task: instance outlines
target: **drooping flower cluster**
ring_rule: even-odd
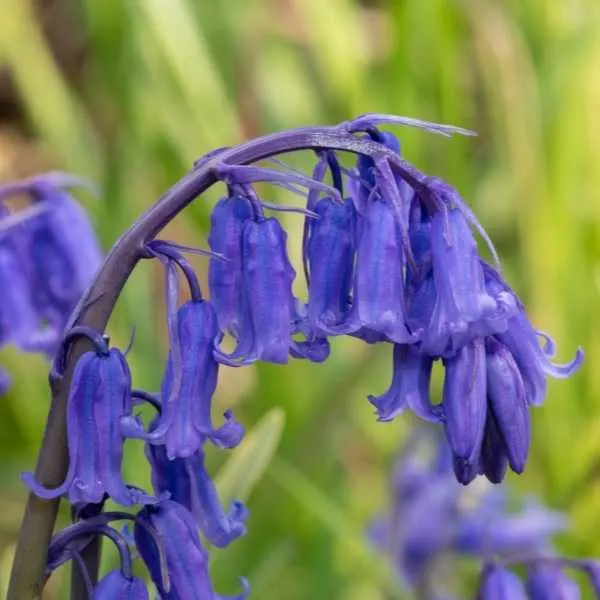
[[[86,335],[93,348],[77,358],[71,379],[67,410],[67,430],[70,465],[64,483],[51,490],[27,474],[25,480],[34,492],[47,499],[66,495],[78,510],[82,520],[66,533],[57,534],[51,568],[71,559],[77,561],[81,545],[95,533],[110,535],[120,549],[123,542],[108,525],[112,516],[86,516],[90,505],[100,510],[107,497],[124,506],[143,505],[135,518],[134,543],[163,600],[217,600],[208,576],[207,553],[197,530],[212,544],[224,547],[245,533],[246,508],[238,502],[224,512],[204,462],[206,444],[229,449],[239,445],[244,431],[228,410],[221,425],[214,425],[212,403],[221,365],[240,367],[260,361],[284,364],[292,357],[319,363],[329,358],[331,336],[349,335],[370,344],[390,344],[395,369],[389,390],[381,396],[369,398],[380,421],[389,421],[408,408],[426,420],[444,425],[456,478],[466,485],[482,472],[492,481],[501,482],[508,464],[517,473],[525,468],[530,437],[529,406],[542,402],[547,375],[568,376],[581,362],[580,352],[570,365],[552,365],[553,341],[532,327],[518,298],[501,277],[500,271],[480,258],[471,228],[476,228],[496,256],[485,232],[456,191],[440,180],[426,177],[401,159],[397,138],[376,128],[377,123],[388,121],[421,126],[446,135],[463,130],[383,116],[366,116],[329,130],[351,142],[350,149],[363,148],[353,170],[342,167],[334,150],[319,148],[312,178],[283,166],[283,170],[220,161],[220,150],[195,163],[198,170],[210,165],[210,174],[225,184],[227,192],[212,211],[208,251],[199,251],[156,239],[137,249],[141,258],[159,260],[164,266],[169,350],[159,395],[134,389],[124,353],[110,346],[100,333],[81,326],[68,330],[54,359],[54,377],[62,378],[73,338]],[[39,233],[36,258],[53,257],[42,298],[59,306],[58,297],[79,267],[64,261],[69,252],[56,250],[60,240]],[[296,272],[288,256],[287,235],[279,219],[265,213],[271,210],[293,210],[305,216],[302,251],[307,297],[301,300],[292,293]],[[130,438],[144,441],[155,495],[126,484],[121,476],[124,442]],[[130,555],[121,551],[122,571],[109,574],[94,590],[95,599],[128,593],[142,595],[128,565]],[[294,208],[271,205],[261,200],[252,184],[264,180],[306,196],[306,207]],[[209,255],[208,297],[204,296],[192,267],[182,255],[188,251]],[[446,371],[442,404],[434,406],[430,398],[430,378],[434,361],[442,361]],[[458,488],[446,476],[430,501],[439,504],[439,515],[446,515]],[[158,413],[148,425],[133,411],[138,403],[149,402]],[[180,275],[188,285],[190,300],[179,302]],[[279,153],[276,135],[271,153],[262,149],[260,157]],[[52,324],[52,310],[43,313]],[[439,540],[434,527],[430,539]],[[234,343],[228,351],[226,336]],[[329,172],[332,186],[324,181]]]
[[[520,510],[510,509],[505,489],[484,484],[464,489],[453,477],[451,453],[439,437],[426,430],[418,430],[408,441],[397,459],[391,480],[389,514],[374,521],[369,532],[372,543],[390,558],[404,587],[424,597],[440,600],[452,600],[451,591],[461,587],[459,557],[483,563],[477,600],[559,599],[578,600],[580,595],[578,584],[565,573],[566,568],[579,569],[588,575],[596,593],[600,593],[597,561],[563,559],[555,555],[551,537],[566,528],[567,522],[563,514],[549,510],[533,499],[522,501]],[[519,565],[527,567],[527,580],[525,585],[508,567]]]
[[[83,293],[92,280],[102,261],[102,255],[92,227],[84,211],[65,189],[71,186],[90,186],[84,180],[62,173],[49,173],[26,180],[0,186],[0,286],[2,290],[0,301],[0,346],[12,343],[23,351],[41,353],[51,358],[57,346],[68,318]],[[7,206],[13,194],[27,194],[32,202],[23,210],[16,212]],[[10,380],[5,372],[0,371],[0,396],[8,389]]]

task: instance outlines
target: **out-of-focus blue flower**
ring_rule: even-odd
[[[146,454],[151,465],[153,486],[157,497],[168,493],[171,500],[180,504],[192,513],[206,538],[217,547],[225,547],[246,532],[244,522],[247,517],[247,511],[241,502],[234,502],[228,515],[223,511],[214,485],[205,467],[204,451],[201,449],[188,458],[168,459],[165,446],[146,444]]]
[[[155,500],[142,491],[129,487],[123,482],[121,472],[124,439],[120,429],[120,421],[132,412],[131,389],[131,376],[125,357],[117,348],[100,347],[93,351],[84,353],[76,363],[70,388],[67,406],[67,438],[69,457],[69,469],[64,482],[58,487],[51,489],[36,481],[32,473],[23,473],[23,479],[33,492],[42,498],[51,499],[66,494],[72,504],[101,503],[107,495],[117,503],[126,506],[142,503],[151,503]]]
[[[438,565],[447,569],[458,556],[469,556],[484,560],[494,557],[527,559],[552,552],[551,536],[565,527],[565,517],[532,502],[524,504],[518,512],[511,511],[504,491],[496,487],[474,489],[462,487],[453,476],[452,453],[439,437],[420,430],[410,439],[395,465],[391,483],[390,508],[388,514],[374,523],[370,531],[370,536],[374,544],[388,555],[397,569],[399,577],[411,587],[421,589],[424,584],[433,593],[449,592],[449,586],[438,588],[439,581],[435,574]]]
[[[576,582],[565,574],[563,569],[560,565],[539,563],[529,569],[526,585],[528,595],[530,600],[579,600],[581,596],[579,588]]]
[[[482,600],[528,600],[524,585],[517,575],[509,570],[498,565],[492,565],[487,566],[484,570],[478,597]]]
[[[142,527],[136,522],[134,533],[137,548],[149,571],[160,595],[163,600],[223,600],[222,596],[216,594],[212,586],[208,570],[208,553],[202,545],[197,532],[197,524],[192,514],[185,508],[179,504],[170,500],[166,500],[153,507],[146,507],[139,513],[139,517],[155,530],[162,542],[168,570],[170,586],[168,591],[163,579],[159,561],[160,550],[147,528]],[[244,580],[244,591],[229,600],[244,600],[249,590]]]
[[[44,204],[44,210],[37,218],[32,219],[28,228],[25,248],[28,254],[27,259],[31,267],[32,282],[35,289],[34,300],[41,315],[61,329],[76,304],[90,283],[102,263],[103,257],[93,228],[85,212],[69,193],[53,178],[46,178],[42,176],[33,180],[30,191],[35,203]]]
[[[56,348],[68,317],[100,266],[102,255],[92,227],[84,211],[66,190],[68,186],[90,185],[83,180],[63,173],[49,173],[29,179],[0,186],[0,199],[15,193],[25,193],[31,196],[32,204],[19,213],[11,214],[4,208],[0,215],[0,284],[5,291],[0,306],[0,343],[11,342],[26,351],[43,353],[50,357]]]

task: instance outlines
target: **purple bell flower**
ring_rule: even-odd
[[[102,578],[94,589],[92,600],[148,600],[149,597],[145,583],[140,579],[136,577],[127,578],[120,570],[112,570]]]
[[[512,470],[517,473],[523,472],[526,464],[529,449],[530,437],[530,418],[524,383],[517,365],[510,351],[501,343],[492,337],[488,337],[485,342],[486,350],[487,394],[489,405],[489,409],[499,441],[499,449],[503,448]]]
[[[249,200],[241,195],[231,195],[218,201],[211,213],[211,227],[208,241],[212,251],[219,253],[225,257],[225,261],[213,257],[209,262],[209,280],[210,298],[218,317],[220,329],[229,331],[234,336],[239,336],[244,303],[242,291],[242,234],[244,226],[252,217],[253,213]]]
[[[496,300],[486,292],[483,271],[480,264],[475,241],[464,216],[459,209],[451,209],[446,212],[437,212],[431,220],[432,279],[425,279],[422,290],[416,294],[415,303],[431,308],[430,315],[422,314],[421,318],[413,319],[417,332],[421,337],[421,351],[432,356],[442,356],[459,348],[477,335],[484,333],[486,329],[482,322],[497,309]]]
[[[142,503],[151,503],[155,500],[143,492],[129,487],[122,481],[121,472],[124,439],[120,430],[120,422],[122,418],[131,414],[132,404],[130,393],[131,377],[128,365],[122,353],[117,348],[105,348],[83,354],[77,361],[72,379],[67,406],[67,439],[70,464],[65,481],[59,487],[51,489],[36,481],[32,473],[23,473],[23,480],[35,494],[44,499],[53,499],[67,493],[70,504],[101,503],[107,495],[117,503],[126,506]]]
[[[406,325],[404,294],[404,277],[405,261],[401,233],[395,210],[390,203],[378,197],[370,200],[363,213],[357,220],[358,230],[356,269],[354,279],[352,309],[346,323],[339,326],[327,328],[329,333],[346,334],[351,333],[370,343],[387,340],[402,344],[411,342],[415,340]]]
[[[228,365],[237,366],[261,360],[277,363],[287,363],[291,342],[292,325],[295,313],[295,300],[292,293],[292,283],[296,275],[287,255],[286,246],[287,235],[277,220],[273,218],[262,218],[256,221],[250,220],[244,224],[242,239],[242,285],[243,307],[240,323],[237,346],[232,354],[217,353],[218,359]]]
[[[325,334],[333,333],[329,327],[341,325],[347,317],[350,307],[355,248],[355,235],[354,231],[355,211],[351,199],[341,203],[333,198],[327,197],[319,200],[313,210],[320,218],[310,224],[307,243],[306,256],[310,274],[309,282],[308,319],[316,331]]]
[[[529,569],[526,585],[528,594],[530,600],[580,600],[581,596],[579,587],[576,582],[566,575],[560,565],[554,564],[542,564],[540,563]]]
[[[480,451],[483,439],[487,412],[485,347],[482,340],[474,340],[457,351],[454,356],[444,359],[446,371],[443,390],[443,410],[445,418],[444,424],[447,438],[454,457],[454,467],[457,478],[461,483],[468,484],[477,472]]]
[[[155,541],[146,529],[136,522],[134,531],[136,546],[149,571],[160,595],[163,600],[225,600],[225,597],[216,594],[211,583],[208,568],[208,553],[202,545],[197,532],[197,523],[193,516],[187,509],[173,501],[167,500],[153,507],[146,507],[139,513],[139,517],[155,530],[162,541],[169,575],[170,589],[167,590],[162,577],[159,561],[160,553]],[[246,598],[248,591],[247,583],[243,581],[245,591],[229,600],[242,600]]]
[[[191,457],[199,450],[207,437],[221,447],[235,447],[241,440],[244,430],[233,418],[229,411],[225,412],[226,423],[217,429],[213,428],[211,417],[212,399],[217,383],[219,365],[214,356],[215,343],[220,339],[216,312],[209,302],[200,300],[185,302],[170,319],[171,345],[161,389],[161,394],[163,410],[152,431],[145,434],[138,421],[131,418],[122,421],[125,436],[142,438],[154,444],[164,444],[169,459]]]
[[[482,576],[482,580],[478,596],[478,600],[528,600],[526,592],[522,582],[517,575],[507,569],[497,565],[487,565],[484,569]]]
[[[158,497],[168,493],[171,500],[183,506],[192,513],[205,536],[211,544],[221,548],[226,546],[246,532],[244,522],[247,517],[247,510],[241,502],[233,502],[229,515],[225,514],[220,504],[215,487],[205,467],[204,453],[201,449],[188,458],[177,458],[169,460],[164,446],[146,444],[146,455],[152,467],[152,479],[154,490]]]
[[[430,380],[433,360],[417,351],[414,346],[403,344],[395,344],[393,352],[393,377],[391,385],[387,392],[380,396],[368,396],[369,400],[375,407],[379,421],[391,421],[408,407],[421,418],[434,422],[441,421],[440,409],[431,403],[429,392]]]
[[[4,237],[0,237],[0,286],[2,290],[2,297],[0,301],[0,344],[13,343],[18,345],[25,343],[35,335],[39,328],[40,321],[32,302],[31,295],[32,291],[27,280],[22,263],[19,259],[6,233]]]
[[[24,249],[27,253],[27,260],[31,265],[31,276],[36,293],[34,297],[39,313],[57,327],[61,329],[76,304],[91,282],[103,261],[102,253],[92,226],[83,208],[60,186],[60,182],[53,177],[42,176],[32,181],[31,192],[35,202],[44,206],[44,211],[27,223],[27,235],[28,241]]]

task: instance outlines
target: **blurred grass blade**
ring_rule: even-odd
[[[236,113],[220,75],[212,59],[201,29],[187,0],[139,0],[131,3],[134,19],[144,19],[137,22],[137,26],[146,25],[151,32],[153,42],[161,51],[173,78],[181,93],[199,139],[212,146],[219,146],[237,139],[239,128]]]
[[[284,430],[285,416],[283,409],[277,407],[270,410],[248,434],[238,448],[233,451],[231,457],[218,473],[215,482],[224,506],[235,498],[244,501],[248,498],[253,488],[265,472],[275,453]]]
[[[278,484],[294,498],[307,511],[320,521],[333,535],[365,565],[375,580],[384,587],[389,594],[389,598],[400,598],[400,582],[392,567],[383,555],[372,547],[369,543],[365,532],[358,528],[330,498],[291,464],[283,459],[276,458],[269,468],[269,473]]]
[[[82,107],[72,94],[57,67],[42,36],[29,0],[0,0],[0,58],[8,64],[30,117],[54,156],[59,157],[62,167],[97,180],[101,172],[100,156],[94,131]]]

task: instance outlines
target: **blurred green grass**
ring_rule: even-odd
[[[30,130],[52,166],[91,177],[105,189],[103,201],[87,204],[107,249],[131,222],[206,151],[256,135],[299,125],[337,122],[364,112],[391,112],[477,129],[479,138],[447,140],[409,129],[400,131],[405,155],[423,170],[448,179],[474,207],[499,249],[507,274],[526,303],[534,322],[555,336],[564,361],[581,345],[586,350],[586,366],[572,380],[551,382],[547,404],[535,411],[534,448],[526,475],[509,479],[515,489],[539,494],[552,506],[569,512],[574,528],[561,542],[562,550],[576,556],[600,555],[600,370],[593,365],[600,359],[600,118],[600,4],[596,1],[443,0],[360,2],[353,0],[230,0],[222,3],[187,0],[88,0],[73,4],[87,36],[83,81],[72,87],[54,63],[29,0],[0,0],[0,61],[9,68],[21,96]],[[285,368],[265,364],[241,371],[223,370],[218,397],[221,406],[232,405],[249,428],[276,406],[286,415],[276,461],[265,471],[249,497],[249,534],[214,564],[219,591],[232,591],[237,574],[249,575],[257,598],[379,599],[388,575],[368,554],[356,551],[356,535],[384,504],[389,461],[411,422],[405,417],[392,424],[376,424],[364,395],[386,388],[391,361],[386,351],[335,341],[332,359],[322,366],[293,362]],[[0,564],[5,575],[24,497],[17,471],[32,466],[49,403],[44,362],[8,351],[1,355],[16,380],[15,388],[0,406]],[[164,345],[160,271],[144,264],[127,287],[109,330],[115,343],[124,345],[135,322],[138,334],[131,362],[137,386],[158,389]],[[169,234],[186,243],[204,245],[211,196],[197,202],[169,228]],[[298,258],[299,217],[286,216],[294,256]],[[139,479],[141,453],[137,447],[129,458],[126,471]],[[211,454],[215,473],[225,457]]]

